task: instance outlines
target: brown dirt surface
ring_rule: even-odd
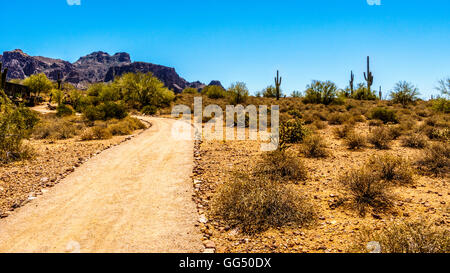
[[[120,145],[105,150],[77,168],[72,167],[108,145],[118,140],[95,142],[97,144],[65,142],[45,143],[35,143],[42,150],[34,161],[21,163],[1,169],[2,181],[2,198],[5,193],[13,200],[15,195],[9,196],[10,191],[18,191],[17,196],[26,197],[29,192],[36,192],[49,184],[54,185],[58,179],[58,173],[68,173],[68,176],[52,187],[44,189],[44,193],[13,212],[6,218],[0,220],[0,252],[199,252],[203,250],[200,233],[195,225],[198,217],[195,205],[192,201],[193,190],[190,178],[193,167],[193,141],[176,141],[171,136],[171,126],[174,120],[153,118],[142,118],[152,123],[152,127],[141,134]],[[10,201],[1,206],[5,210],[15,201]],[[10,188],[13,183],[20,184],[20,191],[16,187]],[[47,176],[50,180],[44,183],[40,178]]]
[[[230,180],[231,174],[238,166],[240,170],[251,169],[260,156],[259,143],[254,141],[206,141],[199,146],[196,152],[196,166],[194,180],[196,184],[196,198],[199,213],[207,216],[207,223],[200,225],[205,240],[214,241],[218,252],[258,253],[273,252],[302,253],[330,252],[334,253],[347,252],[361,229],[366,228],[373,230],[379,230],[393,220],[424,220],[444,229],[450,229],[450,191],[448,177],[433,177],[414,174],[414,185],[394,187],[393,192],[395,199],[394,208],[384,213],[369,212],[363,217],[354,209],[344,206],[334,206],[346,194],[338,182],[340,176],[352,170],[358,169],[373,155],[379,155],[387,153],[409,160],[414,160],[422,150],[403,148],[399,140],[393,141],[390,150],[382,151],[369,147],[359,151],[349,151],[343,141],[334,137],[333,130],[336,126],[330,126],[318,132],[328,145],[331,156],[324,159],[314,159],[304,158],[299,152],[309,171],[309,180],[294,186],[308,196],[317,213],[317,221],[311,228],[289,227],[275,228],[253,236],[241,233],[239,229],[228,226],[211,213],[212,201],[220,185]],[[358,131],[369,133],[369,125],[359,124]],[[294,151],[298,151],[300,147],[296,145],[290,148]]]

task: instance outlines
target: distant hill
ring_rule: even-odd
[[[187,87],[191,87],[200,89],[207,85],[197,81],[190,83],[178,75],[174,68],[143,62],[132,62],[129,53],[117,53],[112,56],[105,52],[98,51],[82,57],[77,61],[73,63],[67,61],[38,56],[30,56],[19,49],[12,51],[7,51],[0,55],[0,60],[4,68],[8,68],[7,79],[23,79],[31,75],[38,73],[45,73],[49,79],[56,81],[60,73],[64,81],[72,84],[78,88],[85,89],[92,83],[113,81],[114,77],[130,72],[142,72],[144,73],[151,72],[165,84],[170,89],[178,93]]]

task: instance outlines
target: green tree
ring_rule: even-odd
[[[226,97],[226,92],[222,87],[214,85],[210,85],[212,86],[207,86],[202,89],[202,94],[207,96],[208,98],[213,99],[218,99]]]
[[[245,83],[241,82],[237,82],[232,84],[228,90],[228,93],[230,97],[230,102],[235,105],[238,104],[243,103],[247,100],[249,93],[248,89]]]
[[[391,93],[390,95],[393,102],[403,104],[401,105],[406,106],[410,103],[415,102],[420,94],[418,88],[417,88],[412,84],[408,82],[404,81],[400,81],[395,85],[394,89]]]
[[[367,88],[365,84],[361,83],[360,82],[357,86],[356,90],[354,90],[352,97],[353,98],[357,100],[376,100],[377,98],[377,97],[374,92],[373,92]]]
[[[168,106],[175,98],[175,94],[167,88],[164,85],[158,78],[154,77],[152,73],[127,73],[115,80],[113,88],[115,88],[120,91],[125,101],[130,102],[135,105],[140,109],[148,105],[152,105],[158,107]]]
[[[314,80],[311,84],[307,86],[307,90],[305,92],[305,96],[304,100],[306,103],[310,103],[323,104],[327,105],[331,103],[336,99],[337,93],[338,88],[337,88],[336,84],[330,81],[318,81]]]
[[[275,98],[277,97],[276,88],[272,85],[271,85],[267,87],[262,91],[263,97],[268,98]]]
[[[40,74],[31,75],[31,76],[24,80],[24,85],[28,86],[31,90],[31,91],[35,93],[36,96],[40,96],[41,93],[45,94],[49,93],[52,89],[53,88],[53,84],[47,77],[44,73],[40,73]]]

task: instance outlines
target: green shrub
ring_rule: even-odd
[[[314,213],[310,204],[297,192],[291,187],[266,179],[260,177],[254,178],[244,175],[236,175],[231,182],[227,182],[220,188],[218,193],[213,202],[213,213],[224,220],[232,227],[239,227],[243,232],[252,234],[253,233],[262,232],[272,227],[279,227],[290,224],[295,224],[296,228],[300,225],[304,226],[310,223],[314,220]]]
[[[450,100],[443,98],[438,98],[433,104],[433,108],[435,111],[442,112],[446,114],[450,113]]]
[[[64,117],[73,115],[75,112],[73,108],[69,105],[61,104],[57,107],[57,116],[60,117]]]
[[[156,106],[150,105],[146,105],[148,106],[143,107],[141,111],[143,114],[148,115],[155,115],[157,113],[158,109]]]
[[[301,120],[289,120],[280,124],[279,132],[280,136],[280,147],[283,148],[287,145],[289,144],[298,143],[302,142],[305,137],[308,133],[308,131]]]
[[[190,87],[186,88],[181,92],[184,94],[198,94],[198,90],[195,88],[188,88]]]
[[[91,121],[100,120],[106,120],[114,118],[117,119],[121,119],[125,118],[128,114],[128,113],[125,106],[121,103],[109,102],[104,102],[106,103],[102,103],[97,106],[92,106],[92,105],[85,108],[83,113],[86,118]]]
[[[218,99],[225,98],[226,96],[226,92],[222,87],[213,85],[211,86],[207,86],[202,90],[202,94],[206,95],[208,98],[213,99]]]
[[[403,105],[405,107],[409,104],[416,101],[418,98],[419,93],[418,90],[413,84],[404,81],[402,82],[398,82],[394,88],[394,91],[391,92],[391,98],[394,103],[398,103]]]
[[[249,93],[248,89],[245,83],[241,82],[235,82],[237,83],[233,83],[227,91],[230,101],[231,104],[235,105],[243,103],[248,99]]]
[[[376,108],[372,110],[371,115],[370,114],[371,119],[375,119],[383,121],[385,124],[390,123],[398,123],[398,119],[395,112],[392,110],[391,110],[384,108]]]
[[[29,137],[33,128],[38,121],[37,115],[33,112],[26,108],[13,106],[2,90],[0,90],[0,163],[7,163],[30,158],[33,153],[29,146],[23,145],[23,140]]]

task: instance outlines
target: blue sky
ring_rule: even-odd
[[[412,82],[419,87],[424,98],[437,93],[434,89],[438,80],[450,75],[450,0],[381,0],[381,6],[368,5],[367,0],[306,0],[284,1],[248,0],[206,1],[195,0],[171,1],[135,0],[124,1],[104,0],[81,0],[81,5],[68,5],[66,0],[16,0],[2,2],[2,29],[0,37],[0,52],[20,48],[30,55],[39,55],[75,61],[81,56],[99,50],[114,53],[124,51],[130,53],[133,61],[145,61],[175,67],[178,73],[189,81],[199,80],[206,83],[212,80],[221,80],[225,87],[236,81],[245,81],[252,92],[258,91],[273,83],[274,74],[278,68],[284,79],[282,87],[287,94],[295,90],[303,91],[312,79],[335,81],[342,88],[348,85],[350,70],[354,71],[357,81],[362,82],[366,64],[366,56],[370,55],[372,69],[375,77],[374,88],[382,86],[383,90],[390,90],[397,81],[404,80]]]

